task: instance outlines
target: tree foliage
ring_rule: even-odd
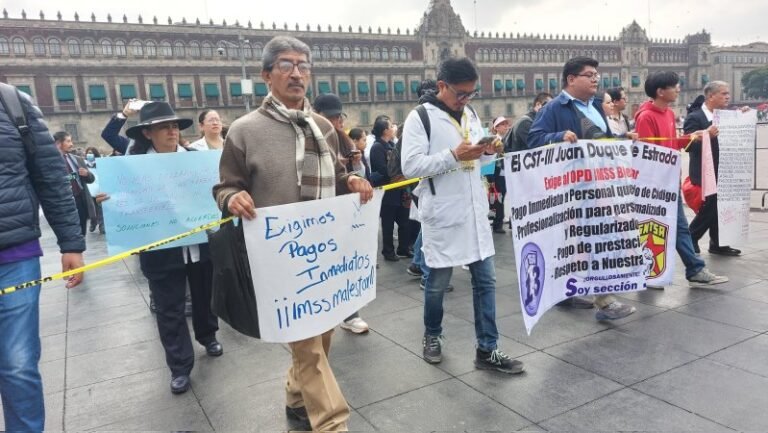
[[[747,96],[751,98],[763,99],[768,98],[768,66],[750,71],[743,75],[742,80],[742,85]]]

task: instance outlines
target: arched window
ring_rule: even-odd
[[[160,44],[160,50],[159,55],[162,57],[171,57],[173,53],[172,48],[170,42],[166,41],[162,41]]]
[[[485,62],[489,62],[490,60],[490,51],[488,50],[484,50],[483,55],[483,59]]]
[[[373,60],[381,60],[382,56],[381,48],[379,47],[374,47],[373,52]]]
[[[93,41],[89,39],[85,39],[83,42],[83,54],[87,56],[94,56],[95,54],[95,46]]]
[[[243,46],[244,53],[244,57],[247,59],[252,59],[253,57],[253,50],[250,44],[248,43],[244,43]]]
[[[387,61],[389,60],[389,52],[388,48],[384,47],[383,46],[381,53],[382,60]]]
[[[131,54],[135,57],[143,57],[144,53],[143,46],[141,42],[141,41],[136,40],[131,43]]]
[[[311,51],[312,58],[317,60],[321,59],[322,56],[321,49],[318,45],[313,45]]]
[[[60,56],[61,54],[61,43],[59,39],[55,38],[50,38],[48,41],[49,48],[49,52],[51,56]]]
[[[24,56],[26,53],[26,49],[24,40],[20,37],[16,37],[12,39],[12,43],[14,55],[20,56]]]
[[[201,53],[202,57],[206,58],[210,58],[213,54],[213,46],[210,42],[206,41],[202,43],[202,49]]]
[[[332,59],[331,58],[331,49],[328,45],[324,45],[322,48],[322,50],[321,59],[326,60]]]
[[[517,50],[513,50],[511,54],[511,61],[514,62],[518,62],[518,52]]]
[[[111,41],[107,40],[102,40],[101,43],[102,55],[105,56],[112,56],[113,54],[113,49]]]
[[[406,61],[412,60],[411,59],[411,55],[409,50],[405,47],[401,47],[401,58]]]
[[[482,59],[482,50],[477,50],[475,53],[475,60],[476,62],[480,62]]]
[[[253,55],[256,60],[262,59],[263,53],[263,47],[259,44],[257,44],[253,46]]]
[[[46,53],[46,45],[44,39],[40,37],[36,37],[32,39],[33,49],[34,54],[38,56],[44,56]]]
[[[115,55],[121,57],[125,57],[127,53],[125,42],[121,40],[119,40],[115,42]]]
[[[511,53],[509,49],[505,50],[504,51],[504,61],[506,62],[510,62],[511,58]]]
[[[353,60],[361,60],[362,56],[361,48],[358,46],[356,46],[353,48],[352,55]]]
[[[10,54],[10,48],[9,43],[7,39],[3,37],[0,37],[0,55],[6,55]]]
[[[183,43],[179,41],[178,41],[174,43],[173,48],[173,56],[178,58],[182,58],[185,57],[185,48]]]
[[[75,39],[69,39],[67,45],[68,43],[68,51],[70,56],[79,56],[81,55],[81,51],[79,41]]]
[[[189,56],[195,58],[199,58],[201,54],[200,45],[197,41],[190,41],[188,48],[187,46],[187,51]]]
[[[493,49],[491,52],[491,56],[490,58],[491,62],[497,62],[498,60],[498,53],[496,49]]]
[[[344,46],[342,49],[342,58],[345,60],[349,60],[351,57],[351,51],[349,47],[348,46]]]
[[[371,53],[369,48],[367,47],[362,47],[362,59],[365,61],[367,61],[371,59]]]
[[[400,51],[398,47],[393,47],[391,51],[391,56],[393,61],[399,61],[400,59]]]
[[[341,59],[341,48],[338,46],[334,46],[331,51],[331,55],[332,59],[337,60]]]
[[[156,57],[157,55],[157,47],[154,41],[147,41],[145,45],[147,57]]]

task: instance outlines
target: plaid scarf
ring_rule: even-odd
[[[335,183],[335,164],[334,157],[327,143],[323,134],[311,115],[309,100],[304,99],[303,110],[289,109],[278,100],[271,93],[265,97],[262,107],[275,119],[290,124],[296,132],[296,167],[300,196],[303,201],[334,197],[336,192]],[[312,137],[307,137],[304,130],[308,126]],[[330,133],[336,133],[331,128]]]

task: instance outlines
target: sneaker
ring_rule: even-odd
[[[511,358],[499,349],[495,349],[491,352],[487,352],[477,349],[474,364],[477,369],[488,370],[494,370],[508,374],[521,374],[524,370],[524,364],[520,361],[511,359]]]
[[[411,264],[407,269],[407,273],[412,276],[417,277],[421,277],[423,274],[420,267],[414,264]]]
[[[729,279],[728,277],[715,275],[707,269],[703,267],[703,269],[693,276],[688,279],[690,286],[713,285],[727,282]]]
[[[636,308],[630,305],[619,303],[621,302],[614,301],[607,306],[599,309],[596,313],[595,316],[598,321],[611,320],[616,320],[621,319],[628,316],[632,314],[636,311]]]
[[[346,321],[343,321],[340,326],[340,327],[353,333],[358,334],[367,333],[369,330],[369,326],[364,320],[359,317],[356,317]]]
[[[710,246],[709,250],[708,250],[710,254],[720,255],[727,256],[737,256],[741,254],[741,250],[729,247],[729,246],[716,247]]]
[[[448,285],[445,290],[445,292],[450,292],[454,291],[454,287],[452,284],[448,284]],[[425,290],[425,283],[422,281],[421,281],[419,286],[422,291]]]
[[[440,363],[442,359],[441,351],[442,347],[445,343],[445,338],[441,335],[437,336],[425,335],[423,339],[423,358],[427,363],[434,364]]]

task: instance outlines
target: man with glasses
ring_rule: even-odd
[[[292,37],[276,36],[263,49],[261,76],[269,86],[271,92],[264,99],[262,106],[235,121],[228,132],[220,164],[220,182],[212,190],[220,209],[228,209],[231,214],[248,219],[256,218],[256,208],[327,198],[346,193],[360,192],[362,202],[367,202],[374,195],[368,180],[348,174],[337,158],[339,144],[337,135],[331,123],[320,115],[312,112],[310,103],[305,97],[307,87],[311,82],[311,52],[306,44]],[[350,411],[329,363],[328,357],[333,329],[315,337],[290,343],[293,363],[287,374],[286,393],[286,415],[292,421],[301,423],[298,429],[318,431],[346,431]]]
[[[495,299],[496,282],[493,258],[495,253],[491,230],[487,220],[488,204],[486,193],[482,185],[481,166],[495,158],[497,137],[483,137],[484,133],[478,114],[467,104],[477,95],[476,86],[479,76],[475,67],[468,58],[448,58],[437,67],[437,93],[427,93],[421,99],[422,104],[409,114],[403,127],[401,163],[404,175],[409,178],[431,175],[449,170],[455,171],[419,182],[414,192],[419,198],[418,212],[422,227],[422,250],[430,270],[425,286],[423,358],[426,362],[434,364],[441,362],[444,338],[442,334],[443,298],[454,267],[468,264],[473,288],[474,320],[477,343],[474,361],[476,368],[514,374],[523,372],[523,364],[507,356],[497,347],[498,333],[496,324]]]
[[[608,124],[610,129],[615,136],[626,136],[627,133],[631,131],[629,119],[622,112],[625,110],[627,102],[627,98],[625,90],[621,87],[614,87],[606,90],[606,92],[612,99],[615,111],[607,116]]]
[[[609,126],[602,108],[602,101],[595,98],[597,92],[600,75],[597,70],[598,60],[586,57],[575,57],[566,62],[563,69],[562,80],[564,87],[561,93],[542,109],[534,121],[527,139],[528,148],[534,148],[553,143],[567,142],[574,143],[581,139],[609,138],[614,136]],[[559,306],[579,308],[598,308],[595,316],[597,320],[617,320],[633,314],[636,310],[633,306],[622,304],[611,295],[596,295],[593,303],[585,298],[573,297],[560,302]],[[635,134],[629,133],[629,138],[636,138]]]

